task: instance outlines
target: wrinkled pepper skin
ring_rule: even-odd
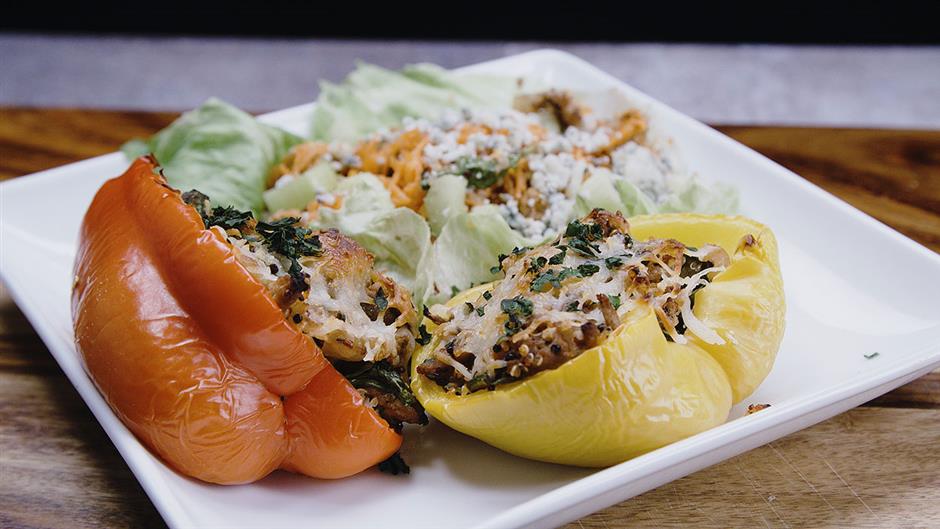
[[[96,195],[83,221],[75,265],[72,311],[76,345],[97,388],[121,420],[154,453],[179,472],[211,483],[232,484],[252,482],[281,467],[319,478],[340,478],[362,471],[391,456],[399,447],[402,439],[363,400],[360,394],[330,365],[314,342],[291,326],[265,290],[236,260],[233,251],[220,235],[205,229],[199,216],[158,173],[153,159],[140,157],[123,175],[106,182]]]
[[[631,235],[636,239],[673,238],[696,248],[709,242],[723,247],[731,257],[731,264],[695,295],[694,314],[726,341],[725,345],[708,345],[687,332],[688,344],[677,344],[665,339],[652,310],[642,311],[616,329],[606,341],[558,367],[519,381],[463,396],[448,393],[415,370],[437,346],[438,336],[416,353],[412,366],[412,388],[428,413],[453,428],[513,454],[536,460],[588,467],[610,466],[724,423],[732,405],[749,396],[769,373],[784,333],[785,306],[775,238],[768,228],[747,218],[690,214],[668,214],[630,218]],[[474,299],[488,286],[481,286],[457,296],[449,306]],[[423,322],[433,332],[433,322]]]

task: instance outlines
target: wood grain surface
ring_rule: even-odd
[[[575,522],[569,528],[690,527],[940,527],[940,372],[934,372],[861,407]],[[0,287],[0,528],[166,527],[114,447],[18,309]],[[725,132],[930,248],[940,252],[940,131],[751,127],[717,127]],[[115,150],[129,137],[148,135],[173,120],[175,113],[156,113],[0,108],[0,180],[15,177]]]

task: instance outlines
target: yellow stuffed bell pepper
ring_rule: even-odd
[[[412,389],[428,413],[453,428],[513,454],[542,461],[592,467],[609,466],[724,423],[732,405],[749,396],[771,370],[784,330],[785,305],[775,238],[767,227],[742,217],[677,214],[635,217],[628,224],[618,214],[596,211],[571,225],[554,243],[516,253],[500,263],[506,278],[459,294],[444,307],[433,308],[423,324],[431,334],[412,362]]]

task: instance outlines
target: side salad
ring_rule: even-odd
[[[667,212],[735,213],[737,192],[724,184],[705,183],[685,169],[669,142],[650,133],[647,117],[626,102],[615,112],[593,112],[591,101],[609,95],[533,89],[514,78],[451,72],[432,65],[414,65],[395,72],[363,63],[341,84],[322,83],[307,139],[259,122],[248,114],[213,98],[147,140],[134,140],[123,147],[129,157],[153,152],[170,184],[180,189],[199,189],[219,205],[250,211],[267,220],[294,216],[313,229],[334,228],[358,242],[374,255],[377,268],[412,291],[417,308],[446,300],[459,291],[497,278],[500,257],[554,238],[573,220],[598,207],[627,215]]]

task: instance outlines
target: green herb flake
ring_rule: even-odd
[[[590,243],[583,239],[572,239],[568,241],[568,247],[574,250],[578,253],[587,257],[594,257],[599,251],[599,246]]]
[[[502,300],[500,306],[503,312],[512,317],[527,317],[531,315],[533,310],[533,303],[529,300],[521,296],[516,296],[512,298]]]
[[[375,296],[375,304],[379,311],[385,311],[388,306],[388,301],[383,289],[379,288]]]
[[[553,265],[558,265],[562,264],[566,256],[567,250],[567,246],[559,246],[560,251],[551,257],[548,262]]]
[[[531,301],[521,296],[516,296],[513,298],[507,299],[503,299],[500,305],[503,312],[507,314],[508,318],[504,325],[505,335],[509,336],[515,333],[521,328],[523,323],[532,313],[533,309],[533,305]]]
[[[529,260],[527,271],[532,273],[536,273],[546,265],[548,261],[545,257],[541,256]]]
[[[291,292],[302,292],[308,289],[309,285],[307,281],[307,274],[306,274],[296,258],[291,258],[288,273],[291,282],[290,286]]]
[[[206,228],[213,226],[218,226],[225,230],[241,228],[245,223],[253,218],[251,211],[239,211],[230,205],[225,207],[215,207],[207,216],[202,217]]]
[[[588,224],[582,223],[577,218],[576,220],[571,221],[566,228],[565,237],[582,239],[586,241],[594,241],[603,238],[603,231],[600,225],[594,224]]]
[[[623,265],[623,260],[619,257],[613,256],[611,257],[607,257],[604,261],[607,268],[611,270],[618,268]]]
[[[421,324],[418,329],[419,332],[416,341],[418,344],[423,346],[429,344],[431,340],[432,336],[427,330],[425,325]]]
[[[593,264],[582,264],[577,266],[577,270],[579,274],[583,277],[589,277],[600,271],[600,266]]]
[[[322,250],[318,236],[311,235],[312,231],[297,224],[301,221],[294,217],[288,217],[270,222],[257,222],[256,231],[264,238],[266,246],[272,251],[293,259],[303,256],[311,256],[318,255]]]
[[[491,291],[485,291],[482,295],[484,299],[488,301],[489,300],[492,298],[492,294]]]
[[[607,295],[607,297],[611,304],[614,309],[618,309],[621,305],[622,304],[621,299],[619,295],[611,296],[612,295]]]
[[[537,292],[545,292],[553,288],[560,288],[562,282],[567,279],[573,277],[581,277],[581,273],[577,270],[572,268],[564,268],[560,270],[547,270],[533,280],[530,286],[530,290]]]
[[[491,160],[467,156],[459,158],[456,162],[456,171],[467,180],[469,186],[476,189],[485,189],[497,183],[506,172],[499,170],[495,162]]]

